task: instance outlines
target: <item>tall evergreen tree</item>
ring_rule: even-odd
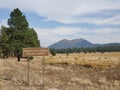
[[[10,17],[8,20],[8,24],[10,27],[11,28],[14,30],[24,30],[28,28],[28,26],[29,26],[25,16],[23,15],[21,11],[17,8],[18,9],[15,9],[11,12]]]
[[[9,27],[5,29],[6,28],[2,28],[2,33],[6,32],[4,33],[6,34],[1,34],[1,38],[2,36],[4,40],[7,36],[8,42],[6,42],[10,45],[8,45],[10,48],[10,50],[12,54],[18,57],[18,61],[20,61],[20,57],[22,56],[22,48],[27,47],[40,47],[40,42],[39,42],[37,34],[34,29],[30,28],[29,29],[29,25],[26,19],[25,15],[23,15],[21,11],[17,8],[18,9],[15,9],[11,12],[10,17],[8,20],[8,25]],[[0,40],[1,41],[2,41],[2,37]]]
[[[3,47],[1,49],[3,50],[1,51],[3,54],[3,58],[8,57],[9,49],[9,36],[7,34],[7,28],[3,26],[1,28],[0,43],[0,47]]]

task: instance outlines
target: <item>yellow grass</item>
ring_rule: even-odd
[[[29,75],[30,79],[30,86],[28,86],[28,63],[26,59],[22,57],[20,62],[17,61],[17,58],[13,58],[13,57],[6,59],[0,59],[0,90],[43,90],[43,86],[42,88],[43,82],[43,74],[44,76],[45,84],[44,90],[120,90],[120,77],[119,79],[120,74],[119,71],[120,69],[115,67],[115,69],[113,66],[120,66],[120,52],[113,52],[111,53],[103,53],[105,54],[99,53],[88,53],[86,54],[82,53],[78,53],[70,54],[68,56],[65,54],[58,54],[55,56],[51,56],[45,57],[45,60],[44,60],[46,64],[44,66],[44,74],[43,73],[43,57],[34,57],[34,60],[29,61],[30,67],[29,66],[30,71]],[[94,67],[89,69],[84,67]],[[78,68],[78,67],[77,65],[81,66],[85,66]],[[112,67],[114,68],[103,68],[105,67]]]
[[[120,64],[120,52],[108,52],[106,53],[89,53],[85,54],[83,53],[79,53],[69,54],[68,56],[65,54],[58,54],[55,56],[50,56],[46,61],[45,59],[45,63],[50,64],[65,64],[69,65],[73,64],[86,66],[91,67],[106,67],[115,66],[119,66]]]

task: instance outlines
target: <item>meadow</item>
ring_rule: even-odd
[[[17,58],[11,57],[10,57],[7,59],[0,59],[0,90],[120,90],[120,64],[120,52],[109,52],[105,53],[76,53],[65,55],[67,54],[58,54],[55,56],[50,55],[46,57],[44,57],[44,62],[43,61],[43,57],[34,57],[34,59],[29,62],[29,85],[28,82],[28,63],[27,59],[23,58],[22,58],[20,62],[17,61]],[[43,72],[43,67],[44,69],[44,71]],[[43,66],[43,62],[44,64],[44,66]]]
[[[86,53],[88,54],[82,53],[75,53],[67,55],[65,54],[58,54],[55,56],[51,56],[51,58],[47,59],[45,62],[49,64],[66,64],[70,65],[72,64],[85,66],[92,67],[101,68],[115,66],[119,66],[120,62],[120,54],[119,52],[115,52],[109,53],[109,52],[107,53]]]

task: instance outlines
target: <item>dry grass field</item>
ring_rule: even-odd
[[[17,59],[12,57],[11,57],[7,59],[0,59],[0,90],[120,90],[120,52],[113,52],[111,53],[86,53],[88,54],[80,53],[76,53],[67,55],[65,54],[58,54],[55,56],[51,56],[45,57],[44,64],[44,75],[43,72],[43,62],[42,57],[34,57],[34,59],[30,61],[29,66],[29,86],[28,83],[28,64],[27,60],[23,58],[20,62],[17,62]],[[44,77],[44,87],[43,84],[43,75]]]
[[[86,54],[82,53],[78,54],[74,53],[76,54],[69,54],[68,56],[64,54],[62,54],[64,55],[60,54],[55,57],[52,57],[52,55],[50,59],[46,60],[46,63],[53,64],[69,64],[67,65],[72,64],[87,66],[99,68],[109,67],[118,65],[120,62],[120,53],[112,52],[114,53],[103,53],[105,54],[99,53],[90,53]]]

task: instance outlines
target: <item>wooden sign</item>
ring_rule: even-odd
[[[23,56],[23,57],[34,56],[48,56],[49,52],[48,48],[23,48],[23,54],[22,52]]]

